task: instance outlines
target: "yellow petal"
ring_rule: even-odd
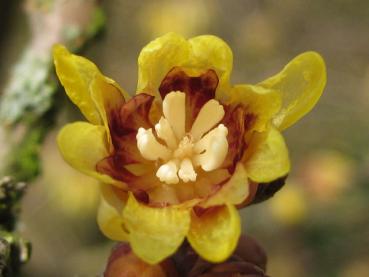
[[[246,109],[247,114],[252,114],[256,116],[256,121],[253,129],[261,132],[265,130],[268,123],[276,113],[280,110],[281,104],[281,98],[278,92],[270,89],[264,88],[260,86],[246,85],[235,85],[231,90],[229,103],[234,104],[242,104]]]
[[[225,94],[229,86],[229,80],[233,65],[233,55],[231,50],[227,43],[221,39],[215,36],[209,35],[201,35],[193,38],[189,40],[191,47],[191,59],[188,65],[189,67],[193,67],[199,69],[214,69],[218,75],[219,81],[216,97],[218,99],[224,100]]]
[[[124,205],[124,201],[117,196],[114,192],[112,187],[103,183],[102,188],[102,195],[100,205],[98,211],[97,218],[97,222],[100,229],[103,233],[106,236],[110,239],[118,241],[129,241],[129,235],[124,228],[123,219],[121,213],[123,209]]]
[[[227,259],[232,253],[237,245],[239,237],[241,232],[240,219],[237,209],[232,205],[228,205],[210,209],[200,216],[198,216],[194,213],[192,213],[190,230],[187,237],[191,245],[198,254],[203,258],[211,262],[221,262]]]
[[[114,180],[109,176],[96,172],[96,163],[108,156],[108,148],[106,138],[106,131],[104,126],[95,125],[85,122],[75,122],[64,126],[58,135],[57,142],[61,153],[66,162],[76,169],[88,175],[96,178],[105,183],[113,183],[118,185],[118,182]]]
[[[184,238],[188,231],[190,224],[190,213],[188,209],[179,209],[175,207],[169,207],[157,208],[149,207],[138,202],[132,194],[130,194],[127,204],[123,211],[123,216],[125,227],[130,233],[130,243],[133,250],[138,257],[151,264],[157,263],[174,253],[184,240]]]
[[[287,175],[290,169],[290,163],[287,148],[283,137],[277,129],[272,126],[267,132],[259,133],[255,133],[247,150],[245,160],[245,169],[250,179],[256,182],[270,182],[275,180],[280,177]]]
[[[117,111],[124,103],[125,99],[129,98],[128,94],[121,89],[114,81],[98,73],[91,82],[90,87],[90,94],[93,101],[101,117],[103,123],[106,129],[108,141],[109,145],[111,145],[111,140],[109,126],[109,119],[111,115],[111,111]]]
[[[187,40],[175,33],[169,33],[151,42],[143,48],[138,58],[139,70],[138,84],[137,91],[158,95],[158,88],[164,78],[173,67],[181,67],[192,74],[199,74],[213,68],[219,77],[219,85],[217,91],[220,95],[226,91],[225,87],[228,87],[229,77],[232,71],[233,57],[231,49],[224,41],[217,37],[208,35],[200,36]]]
[[[248,177],[245,169],[242,163],[238,163],[236,167],[235,171],[229,181],[224,184],[221,189],[218,190],[215,194],[211,196],[203,202],[198,205],[204,208],[220,205],[223,205],[227,203],[237,205],[241,203],[246,199],[249,194],[249,190]]]
[[[113,80],[102,75],[97,75],[91,82],[90,87],[90,94],[92,99],[95,104],[98,111],[104,123],[108,124],[107,123],[110,111],[118,109],[124,104],[125,100],[128,100],[130,97],[127,92],[126,92]]]
[[[320,97],[326,84],[326,70],[323,58],[317,52],[306,52],[296,57],[284,67],[284,68],[281,72],[259,84],[264,87],[279,91],[282,98],[282,107],[279,113],[274,118],[273,123],[281,130],[285,129],[297,121],[312,109]]]
[[[85,117],[93,124],[101,124],[101,119],[94,103],[91,98],[89,87],[92,81],[97,74],[101,74],[95,64],[85,58],[71,54],[63,45],[56,45],[53,49],[53,53],[56,72],[60,81],[64,87],[67,94],[73,103],[77,105]]]
[[[188,61],[190,54],[190,50],[188,42],[180,35],[173,33],[169,33],[152,41],[142,49],[138,59],[138,68],[139,72],[138,81],[137,92],[143,92],[157,96],[159,86],[162,80],[173,67],[177,66],[181,66]]]

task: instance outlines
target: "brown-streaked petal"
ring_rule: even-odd
[[[132,163],[144,163],[145,161],[142,157],[137,147],[136,137],[138,129],[141,127],[151,127],[152,125],[149,119],[150,110],[154,97],[146,94],[141,94],[135,96],[121,106],[119,110],[111,110],[109,117],[109,125],[112,142],[114,146],[114,151],[110,156],[116,160],[119,160],[121,166]]]
[[[211,69],[216,72],[220,80],[219,88],[217,91],[218,96],[226,97],[226,92],[229,85],[229,78],[232,70],[233,56],[230,47],[221,39],[215,36],[207,35],[198,36],[187,40],[175,33],[169,33],[156,39],[143,48],[139,56],[138,62],[139,66],[139,74],[137,92],[146,92],[151,94],[157,96],[157,90],[166,74],[174,67],[182,67],[193,74],[205,71]]]
[[[227,98],[227,91],[230,85],[229,80],[232,71],[233,63],[233,56],[232,51],[225,41],[215,36],[209,35],[201,35],[188,40],[192,48],[192,52],[191,61],[188,66],[195,68],[201,68],[214,69],[217,74],[219,78],[219,85],[216,94],[216,99],[221,100]]]
[[[154,173],[154,169],[150,172],[146,174],[142,175],[136,175],[124,166],[123,162],[120,158],[125,155],[118,156],[120,155],[113,155],[102,160],[98,163],[96,167],[98,172],[100,172],[110,176],[116,180],[123,182],[127,185],[130,190],[134,192],[138,190],[142,190],[146,191],[161,184],[157,178]],[[140,164],[135,164],[138,166],[144,166],[146,165]]]
[[[123,157],[124,155],[120,156],[116,155],[112,155],[105,158],[101,160],[97,163],[96,168],[98,172],[103,173],[110,176],[115,179],[124,182],[128,182],[132,180],[135,176],[130,172],[126,169],[125,170],[124,165],[122,165],[120,157]]]
[[[151,178],[145,180],[144,176],[137,176],[124,167],[127,165],[136,164],[143,164],[147,163],[138,150],[136,138],[137,132],[140,127],[147,128],[153,127],[149,118],[150,109],[154,99],[154,97],[143,93],[135,96],[126,102],[122,104],[120,108],[110,109],[108,117],[110,133],[114,148],[112,153],[97,163],[96,167],[97,171],[108,175],[117,180],[127,183],[133,190],[138,189],[145,189],[142,187],[152,187]],[[134,187],[139,183],[139,187]]]
[[[245,110],[247,115],[253,115],[254,119],[250,121],[248,127],[259,132],[265,131],[272,119],[275,114],[277,114],[281,107],[281,97],[278,91],[260,86],[252,85],[241,84],[239,85],[235,85],[229,92],[230,99],[226,104],[233,106],[242,106]]]
[[[175,33],[169,33],[152,41],[143,48],[138,58],[138,77],[137,92],[146,92],[152,95],[158,96],[158,88],[165,75],[175,66],[181,66],[187,63],[190,57],[191,53],[190,45],[187,40],[180,35]]]
[[[163,80],[159,88],[160,94],[163,100],[167,94],[173,91],[180,91],[186,93],[186,130],[189,131],[200,110],[204,104],[215,97],[215,91],[218,85],[219,80],[214,70],[209,70],[199,76],[193,77],[186,74],[182,69],[178,68],[173,68],[166,76]]]
[[[241,158],[247,146],[245,140],[245,136],[246,132],[250,129],[256,117],[253,113],[248,113],[246,109],[240,105],[236,106],[225,106],[225,116],[221,122],[228,128],[228,133],[227,138],[229,147],[228,148],[228,152],[222,167],[229,168],[231,172],[233,172],[237,163]]]
[[[102,75],[96,75],[96,77],[92,80],[90,85],[91,97],[97,108],[102,119],[103,123],[106,128],[108,136],[109,144],[111,144],[111,139],[109,127],[110,116],[116,111],[124,104],[125,100],[121,89],[115,82],[108,78]]]
[[[128,101],[121,106],[119,112],[114,111],[114,113],[110,115],[110,120],[109,125],[111,132],[113,143],[116,149],[119,149],[120,139],[128,134],[132,133],[136,134],[138,129],[141,127],[146,129],[153,127],[152,123],[150,122],[149,115],[152,103],[154,99],[153,96],[142,93],[133,97]]]

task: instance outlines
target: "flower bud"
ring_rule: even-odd
[[[252,238],[245,236],[241,236],[237,248],[231,257],[222,263],[215,264],[207,262],[198,256],[193,250],[188,243],[185,243],[173,258],[176,264],[177,269],[182,275],[180,276],[193,277],[226,277],[231,276],[254,277],[266,277],[265,272],[267,259],[264,250]]]
[[[129,244],[125,243],[119,243],[113,249],[110,256],[104,273],[104,277],[164,277],[171,276],[175,277],[178,276],[173,264],[170,260],[165,260],[159,264],[153,265],[146,263],[137,257],[130,248]]]

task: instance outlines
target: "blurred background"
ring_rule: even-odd
[[[369,276],[369,70],[369,2],[365,0],[344,1],[294,0],[277,1],[267,0],[222,0],[152,1],[32,0],[20,1],[3,1],[0,5],[0,91],[2,95],[2,122],[5,126],[0,129],[0,157],[4,165],[7,159],[19,157],[17,161],[12,163],[13,174],[32,181],[23,200],[19,229],[20,234],[31,241],[33,246],[32,258],[23,269],[22,276],[95,276],[102,273],[112,244],[99,233],[95,220],[98,197],[96,181],[78,173],[65,164],[59,155],[55,141],[57,131],[64,123],[81,119],[81,115],[57,86],[50,60],[50,48],[53,43],[61,41],[95,62],[106,75],[114,79],[129,92],[134,93],[137,79],[137,57],[142,47],[154,38],[172,30],[188,37],[204,34],[214,34],[224,39],[233,50],[234,62],[233,83],[256,83],[279,71],[287,62],[301,52],[314,49],[325,58],[328,74],[328,83],[322,98],[312,112],[284,133],[290,152],[293,168],[284,188],[269,201],[242,210],[243,231],[257,239],[268,252],[268,274],[274,277],[319,276],[360,277]],[[19,142],[23,150],[13,150]],[[43,126],[41,130],[34,128],[28,126]],[[29,152],[34,159],[27,159]]]

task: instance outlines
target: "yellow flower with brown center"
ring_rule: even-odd
[[[139,70],[137,93],[132,98],[112,80],[104,76],[93,63],[82,57],[71,54],[62,46],[54,47],[54,57],[57,74],[69,97],[80,109],[89,122],[77,122],[64,126],[58,137],[59,148],[66,161],[74,167],[102,182],[102,200],[98,215],[98,223],[103,233],[113,240],[128,241],[136,255],[149,263],[155,264],[174,253],[186,237],[199,255],[212,262],[224,261],[233,251],[240,235],[240,218],[236,208],[247,204],[258,195],[258,187],[269,193],[265,186],[287,175],[290,167],[287,149],[280,131],[293,124],[313,107],[323,91],[326,81],[325,65],[321,57],[315,52],[306,52],[296,57],[278,74],[256,85],[231,85],[229,80],[232,68],[232,52],[226,43],[215,36],[205,35],[186,40],[180,35],[170,33],[151,42],[143,48],[138,60]]]

